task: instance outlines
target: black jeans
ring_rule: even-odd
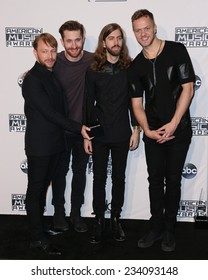
[[[112,191],[111,210],[111,214],[119,217],[121,212],[124,201],[125,181],[125,174],[127,159],[129,148],[129,139],[123,142],[115,143],[103,143],[95,140],[91,143],[93,143],[93,156],[92,154],[93,162],[93,207],[94,213],[98,216],[103,216],[106,209],[105,201],[106,197],[105,189],[106,185],[107,173],[107,166],[110,152],[111,152],[112,164]]]
[[[48,186],[48,182],[52,181],[56,169],[60,161],[62,154],[55,154],[55,155],[35,157],[37,156],[27,156],[28,164],[28,185],[26,195],[26,207],[27,215],[29,222],[29,227],[31,236],[31,240],[39,240],[44,238],[43,229],[43,217],[44,209],[46,201],[46,195]]]
[[[190,141],[178,142],[173,142],[173,144],[158,144],[149,142],[145,142],[145,148],[147,167],[148,173],[149,189],[150,207],[152,227],[157,230],[160,230],[164,228],[171,231],[174,230],[179,204],[181,193],[181,180],[182,172],[188,150],[189,149]]]
[[[73,173],[71,185],[71,208],[75,208],[80,209],[82,204],[84,203],[84,194],[86,182],[86,169],[89,157],[84,150],[83,137],[79,135],[67,135],[67,151],[63,155],[52,182],[52,189],[53,195],[52,204],[57,208],[64,208],[65,200],[66,176],[69,169],[70,159],[72,156],[72,164],[71,168]]]

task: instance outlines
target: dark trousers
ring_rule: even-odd
[[[26,207],[27,215],[29,222],[29,227],[31,235],[31,240],[39,240],[44,237],[43,232],[43,217],[44,209],[46,201],[46,195],[48,186],[48,182],[52,181],[56,169],[60,161],[61,154],[57,154],[49,156],[42,156],[38,157],[34,156],[27,156],[28,164],[28,185],[26,195]]]
[[[178,141],[168,145],[166,144],[159,144],[147,142],[145,144],[145,148],[147,167],[148,173],[149,189],[150,207],[152,227],[157,230],[161,230],[165,225],[165,229],[170,231],[174,230],[179,204],[181,193],[181,180],[182,172],[188,150],[191,141],[181,142]]]
[[[125,181],[125,174],[127,159],[129,148],[129,139],[125,141],[117,143],[105,143],[99,142],[95,140],[93,142],[93,156],[92,154],[93,162],[93,207],[94,213],[98,216],[103,216],[106,209],[105,201],[106,199],[106,194],[105,190],[107,177],[107,168],[110,151],[111,152],[112,164],[112,191],[111,210],[111,214],[119,217],[121,212],[124,201]]]
[[[70,159],[72,156],[72,163],[71,167],[73,173],[71,185],[71,209],[73,208],[80,209],[82,204],[84,203],[84,194],[86,182],[86,169],[89,157],[84,150],[83,140],[82,136],[78,135],[67,135],[67,151],[63,154],[55,175],[52,182],[52,186],[53,198],[52,203],[55,207],[55,209],[59,208],[64,210],[65,198],[66,178],[69,168]]]

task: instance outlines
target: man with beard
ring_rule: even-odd
[[[86,101],[84,111],[84,122],[90,126],[93,124],[100,124],[103,129],[103,134],[96,136],[91,142],[84,138],[85,152],[92,155],[93,161],[93,207],[95,218],[93,230],[89,241],[94,244],[101,242],[105,226],[105,216],[106,204],[105,191],[107,175],[107,168],[109,155],[111,152],[112,166],[112,188],[111,211],[111,227],[113,238],[117,241],[124,241],[126,237],[121,225],[120,216],[124,202],[125,182],[125,173],[128,151],[136,149],[138,145],[140,128],[131,113],[132,124],[134,128],[132,133],[129,117],[130,97],[126,70],[131,62],[125,40],[122,28],[116,23],[111,23],[102,28],[98,41],[98,45],[95,52],[94,60],[86,74]]]
[[[50,33],[42,33],[33,41],[34,53],[36,62],[32,69],[28,71],[24,79],[22,87],[22,92],[25,102],[24,108],[27,122],[25,137],[25,151],[27,156],[28,166],[28,185],[26,195],[26,208],[30,232],[30,248],[35,249],[50,255],[60,255],[61,253],[57,248],[53,247],[44,234],[43,221],[43,217],[47,187],[47,183],[51,181],[56,173],[56,169],[59,165],[65,149],[65,137],[64,130],[68,131],[72,131],[78,135],[82,132],[83,137],[87,137],[86,128],[79,123],[66,117],[65,111],[66,105],[66,101],[61,87],[54,75],[53,70],[57,55],[57,41]]]
[[[153,14],[146,9],[142,9],[135,12],[132,16],[132,26],[136,39],[143,49],[137,56],[132,63],[129,69],[129,77],[134,89],[132,96],[132,102],[135,115],[137,119],[144,131],[144,141],[148,175],[151,218],[151,230],[138,241],[138,247],[143,248],[147,248],[151,246],[158,240],[162,240],[161,249],[166,252],[174,251],[176,243],[174,233],[177,214],[179,205],[180,197],[181,177],[184,164],[191,140],[192,135],[191,122],[189,108],[194,92],[194,86],[195,76],[191,60],[185,47],[183,44],[165,40],[162,40],[157,37],[157,27],[155,23]],[[143,94],[145,94],[145,110],[143,106]]]
[[[85,30],[83,25],[76,21],[71,20],[66,22],[58,29],[61,36],[61,42],[65,50],[61,52],[57,55],[57,61],[55,65],[54,72],[62,87],[67,100],[68,108],[68,117],[73,120],[82,123],[82,115],[84,92],[85,75],[87,67],[91,64],[93,54],[87,51],[83,50],[85,39]],[[89,157],[85,152],[83,146],[83,137],[72,132],[66,134],[67,146],[67,152],[64,154],[55,176],[52,182],[53,198],[52,202],[55,211],[53,221],[53,229],[56,231],[67,231],[69,226],[65,218],[65,199],[66,177],[69,169],[70,159],[71,157],[71,167],[73,172],[71,186],[71,205],[70,220],[74,228],[78,232],[87,232],[87,226],[84,220],[81,216],[81,207],[84,202],[84,194],[86,182],[86,169]]]

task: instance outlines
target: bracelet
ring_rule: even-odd
[[[139,126],[133,126],[134,131],[135,130],[139,130],[137,131],[140,132],[142,131],[142,128]]]

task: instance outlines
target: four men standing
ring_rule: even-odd
[[[60,26],[61,41],[65,50],[59,54],[55,65],[57,45],[53,37],[49,34],[41,35],[34,43],[34,51],[37,61],[35,66],[27,75],[23,84],[23,96],[25,100],[25,112],[27,119],[27,126],[25,142],[28,159],[28,186],[26,204],[32,235],[38,234],[32,238],[31,247],[37,247],[50,252],[55,252],[47,246],[42,246],[41,218],[45,202],[42,195],[46,190],[48,181],[52,181],[54,213],[53,228],[59,230],[68,230],[68,225],[65,220],[64,195],[67,175],[71,154],[73,177],[72,182],[70,219],[76,231],[81,232],[87,231],[87,227],[81,216],[81,207],[84,201],[84,192],[86,180],[86,167],[89,153],[93,155],[93,208],[96,215],[95,227],[90,239],[93,244],[101,241],[101,235],[104,228],[105,192],[107,160],[110,152],[112,157],[112,207],[111,224],[114,238],[118,241],[125,241],[125,235],[119,219],[124,199],[125,169],[128,151],[136,149],[138,145],[140,125],[144,131],[144,140],[148,174],[151,217],[151,229],[138,243],[138,247],[145,248],[152,246],[156,240],[162,239],[161,247],[163,251],[174,251],[176,243],[174,233],[177,211],[180,198],[181,174],[192,136],[189,108],[194,92],[193,87],[195,76],[189,55],[183,44],[157,39],[157,29],[152,12],[144,9],[135,12],[132,17],[132,25],[135,36],[142,49],[135,59],[131,62],[124,39],[123,31],[118,24],[108,24],[101,30],[95,55],[83,50],[85,35],[84,27],[76,21],[69,21]],[[89,125],[95,121],[103,127],[103,134],[91,139],[87,133],[90,129],[81,125],[83,121]],[[128,115],[128,109],[131,113],[130,96],[134,113],[130,114],[132,118],[133,134],[131,130]],[[42,122],[43,130],[39,131],[35,125],[35,117]],[[65,145],[64,130],[67,131],[66,138],[67,150],[64,149]],[[41,179],[38,190],[33,187]],[[143,94],[145,94],[145,109],[143,105]],[[42,178],[39,178],[39,171],[41,167]],[[84,117],[82,120],[82,112],[84,104]],[[44,167],[40,166],[40,157]],[[82,135],[85,139],[84,149]],[[87,70],[86,83],[84,78]],[[94,119],[89,121],[93,114]],[[84,102],[84,91],[86,98]]]

